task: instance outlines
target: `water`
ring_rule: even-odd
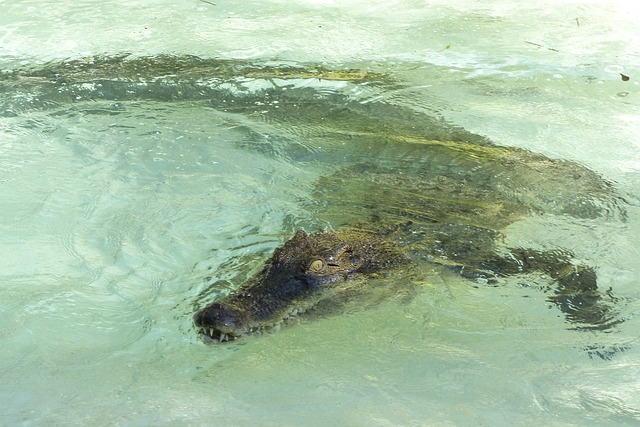
[[[222,293],[237,285],[235,276],[254,273],[269,253],[298,227],[314,227],[312,188],[318,177],[366,156],[397,162],[398,150],[354,150],[342,141],[319,139],[320,131],[294,120],[288,125],[222,110],[204,102],[113,101],[84,99],[37,109],[38,100],[21,99],[21,107],[0,117],[0,254],[2,258],[0,300],[2,424],[200,425],[217,423],[231,425],[529,425],[532,419],[547,425],[636,425],[640,420],[638,322],[638,266],[640,135],[637,75],[639,42],[633,5],[612,1],[521,4],[517,2],[418,2],[397,0],[383,3],[322,1],[217,3],[78,2],[53,8],[41,1],[1,3],[0,69],[129,50],[140,56],[166,53],[281,63],[352,67],[390,74],[398,83],[380,89],[337,82],[314,83],[314,90],[327,94],[344,93],[370,103],[379,98],[445,118],[496,142],[584,164],[614,183],[627,202],[628,220],[587,220],[554,215],[511,225],[507,241],[542,248],[565,247],[598,269],[599,285],[619,296],[621,324],[608,333],[574,332],[538,290],[512,286],[473,288],[451,275],[426,277],[416,298],[304,324],[235,347],[213,348],[200,344],[191,321],[195,303],[214,280],[230,281]],[[611,359],[591,358],[584,348],[618,349]],[[0,95],[17,106],[12,91]]]

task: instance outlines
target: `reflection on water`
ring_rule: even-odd
[[[61,69],[48,76],[5,74],[2,98],[2,236],[1,254],[4,260],[0,328],[5,343],[1,355],[3,416],[12,423],[158,424],[189,423],[251,424],[263,418],[266,425],[297,424],[308,418],[346,424],[526,424],[532,417],[549,422],[630,424],[640,419],[635,358],[639,355],[633,332],[636,293],[616,285],[638,279],[632,267],[607,255],[607,235],[638,229],[638,215],[608,181],[578,165],[550,160],[523,150],[495,148],[483,138],[402,107],[374,101],[399,86],[385,76],[362,76],[351,73],[314,75],[264,68],[261,75],[248,75],[242,63],[213,77],[152,75],[130,76],[106,67],[98,78],[75,68],[61,80]],[[441,196],[421,203],[439,204],[435,212],[471,224],[500,231],[509,225],[508,244],[546,250],[560,247],[575,253],[578,262],[597,267],[601,290],[612,286],[622,323],[606,334],[572,331],[535,280],[514,275],[493,286],[471,286],[457,275],[420,262],[411,276],[419,290],[410,301],[398,297],[368,311],[356,311],[300,324],[279,333],[217,349],[202,345],[191,321],[196,302],[205,291],[208,299],[228,293],[257,271],[270,252],[298,228],[319,229],[359,220],[389,221],[406,215],[407,206],[391,204],[409,192],[424,194],[427,187]],[[451,200],[469,199],[469,187],[487,203],[459,217],[451,214]],[[610,361],[589,358],[586,349],[621,351]],[[392,180],[411,175],[415,187],[402,188]],[[458,181],[457,185],[432,180],[436,176]],[[186,67],[189,73],[211,72],[206,68]],[[412,221],[434,221],[414,214]]]

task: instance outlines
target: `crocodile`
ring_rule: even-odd
[[[194,321],[205,343],[217,344],[236,341],[244,336],[278,330],[284,325],[309,312],[331,313],[368,291],[370,282],[399,266],[413,262],[406,247],[412,245],[398,237],[414,235],[406,231],[414,225],[408,222],[392,232],[375,232],[359,229],[326,230],[310,234],[299,229],[292,238],[276,250],[255,278],[232,294],[208,305],[195,314]],[[443,263],[432,257],[430,261],[441,265],[477,282],[491,283],[501,276],[539,271],[548,274],[557,287],[549,299],[562,310],[570,321],[580,324],[580,328],[597,329],[610,328],[615,322],[610,306],[604,303],[606,297],[598,290],[595,270],[591,266],[574,265],[571,253],[564,251],[551,251],[547,252],[510,248],[508,256],[491,255],[480,243],[465,239],[471,235],[481,238],[487,230],[466,230],[466,236],[446,233],[454,243],[445,251],[441,240],[431,239],[431,253],[449,253],[459,260]],[[384,288],[389,296],[397,290],[390,286]],[[490,256],[483,260],[480,254]]]
[[[341,307],[374,290],[378,295],[394,295],[398,290],[393,286],[407,286],[406,277],[389,277],[397,268],[411,269],[412,264],[427,263],[458,274],[475,285],[491,285],[508,276],[539,273],[548,278],[550,293],[546,299],[561,310],[577,330],[606,330],[618,323],[610,290],[603,291],[598,288],[596,268],[578,262],[570,251],[562,249],[538,250],[520,247],[501,247],[501,230],[494,227],[505,226],[527,212],[521,205],[497,199],[496,195],[467,182],[463,190],[439,177],[438,191],[434,191],[432,182],[420,181],[419,186],[432,191],[423,195],[399,186],[370,165],[365,170],[357,167],[358,179],[343,171],[319,181],[321,187],[334,189],[327,201],[331,208],[329,218],[338,210],[343,217],[351,208],[361,221],[355,226],[308,233],[299,229],[292,238],[275,250],[258,274],[233,293],[206,306],[195,314],[194,321],[204,342],[212,344],[231,342],[246,336],[276,330],[310,313],[329,314],[339,312]],[[338,200],[353,192],[382,201],[368,206],[354,197]],[[402,219],[406,221],[386,229],[393,221]],[[388,181],[375,183],[373,176]],[[370,283],[383,280],[384,286],[376,285]],[[398,201],[410,202],[401,206]],[[328,212],[317,212],[321,217]]]
[[[166,56],[142,57],[126,54],[91,57],[4,69],[0,77],[0,118],[31,126],[29,115],[35,112],[52,118],[81,114],[117,115],[153,104],[185,103],[202,107],[227,128],[243,131],[236,142],[242,149],[253,150],[300,167],[323,167],[308,200],[301,201],[309,216],[295,222],[304,222],[310,232],[299,230],[270,257],[256,276],[227,296],[199,307],[193,321],[206,342],[219,344],[276,329],[298,317],[335,311],[346,303],[363,304],[373,287],[381,298],[391,295],[405,282],[393,274],[412,270],[424,263],[461,276],[477,286],[495,284],[511,276],[524,276],[539,273],[548,278],[548,301],[559,308],[573,328],[608,330],[618,322],[612,292],[598,288],[597,267],[585,264],[564,248],[535,249],[504,244],[510,226],[529,218],[562,218],[584,222],[626,220],[625,202],[610,182],[586,167],[569,161],[553,159],[521,148],[498,145],[486,138],[451,124],[425,110],[396,104],[388,94],[399,93],[408,87],[387,74],[343,67],[335,68],[313,65],[198,58],[193,56]]]
[[[487,140],[453,129],[449,137],[433,134],[415,135],[413,126],[402,127],[391,117],[392,133],[371,123],[367,130],[358,130],[359,136],[378,144],[389,143],[384,161],[357,161],[317,180],[312,193],[311,215],[328,229],[309,233],[300,230],[267,260],[262,270],[233,293],[199,310],[193,318],[204,342],[212,344],[233,342],[246,336],[277,330],[304,317],[339,313],[343,304],[372,299],[369,295],[395,295],[398,286],[410,286],[405,276],[393,277],[394,272],[426,263],[469,280],[474,286],[498,284],[511,276],[517,276],[523,283],[534,282],[541,276],[547,281],[538,287],[547,292],[547,301],[561,311],[572,328],[579,330],[609,330],[618,323],[615,298],[609,289],[598,289],[597,268],[579,261],[572,252],[563,248],[537,249],[504,245],[508,227],[527,218],[556,217],[586,222],[597,220],[625,222],[626,218],[625,202],[612,185],[594,172],[576,163],[554,159],[522,149],[498,146]],[[342,133],[356,125],[343,124]],[[397,158],[388,153],[402,153]]]

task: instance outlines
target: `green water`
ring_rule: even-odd
[[[46,103],[10,87],[0,94],[4,111],[0,116],[0,257],[0,334],[1,424],[12,425],[531,425],[636,425],[640,420],[637,326],[638,270],[640,127],[636,78],[624,83],[617,72],[632,73],[639,65],[632,49],[637,36],[621,3],[519,5],[514,2],[392,2],[388,4],[315,2],[251,2],[242,5],[196,2],[157,5],[86,1],[53,9],[35,1],[3,6],[0,66],[4,70],[71,57],[130,51],[132,39],[139,54],[176,53],[292,64],[324,63],[332,68],[356,67],[393,76],[390,85],[334,81],[261,79],[239,83],[250,95],[268,87],[305,88],[327,102],[305,108],[290,122],[269,119],[262,111],[280,108],[271,101],[240,112],[202,99],[173,100],[84,98]],[[548,215],[514,223],[507,231],[506,244],[569,249],[582,261],[597,267],[599,286],[620,298],[619,318],[625,321],[607,333],[575,332],[540,290],[508,281],[500,287],[474,287],[454,275],[424,273],[419,292],[410,300],[392,300],[374,309],[309,322],[235,346],[213,348],[201,344],[192,323],[194,304],[215,280],[223,293],[260,267],[271,251],[299,228],[323,227],[311,194],[317,179],[353,162],[372,161],[393,165],[416,160],[415,153],[389,145],[355,147],[331,134],[325,139],[318,121],[337,94],[369,106],[382,101],[444,118],[499,143],[577,162],[605,176],[625,200],[626,220]],[[589,356],[585,348],[621,349],[609,360]],[[553,48],[559,52],[524,43],[523,39]]]

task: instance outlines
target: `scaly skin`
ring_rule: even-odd
[[[293,238],[277,249],[259,274],[250,283],[223,300],[209,305],[195,315],[195,323],[204,332],[203,336],[214,342],[223,342],[236,339],[244,335],[263,331],[279,324],[293,313],[309,309],[321,300],[339,299],[354,289],[348,286],[359,282],[353,279],[359,275],[370,275],[408,261],[399,247],[386,240],[380,235],[358,230],[344,230],[337,232],[320,232],[309,235],[303,231],[298,231]]]

